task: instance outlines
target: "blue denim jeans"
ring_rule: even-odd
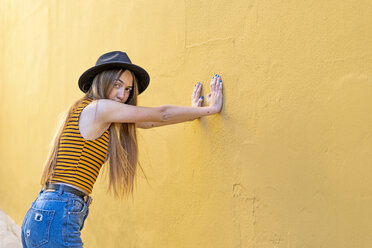
[[[83,243],[80,236],[86,218],[89,212],[88,204],[80,197],[71,193],[63,191],[63,184],[56,192],[48,192],[41,190],[35,201],[32,203],[31,207],[26,214],[21,229],[21,235],[23,248],[44,248],[51,247],[55,248],[60,247],[83,247]]]

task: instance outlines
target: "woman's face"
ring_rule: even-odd
[[[108,97],[110,99],[118,102],[125,103],[127,100],[133,88],[133,78],[131,73],[129,70],[125,70],[121,75],[119,79],[118,77],[112,84],[112,86],[109,92]]]

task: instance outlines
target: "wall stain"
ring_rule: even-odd
[[[250,247],[253,243],[254,233],[254,229],[256,222],[256,218],[257,198],[254,196],[249,196],[247,191],[243,185],[239,183],[235,183],[232,190],[233,192],[232,197],[233,195],[233,211],[232,209],[233,216],[233,220],[238,230],[240,236],[239,241],[239,247]]]

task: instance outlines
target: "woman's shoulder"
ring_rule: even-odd
[[[80,113],[79,124],[79,130],[83,138],[87,140],[94,140],[100,137],[106,132],[109,127],[109,124],[101,120],[102,119],[100,116],[99,109],[101,108],[97,105],[102,99],[98,100],[87,100],[83,102],[82,101],[81,115]]]
[[[108,110],[109,110],[114,107],[121,106],[121,107],[125,105],[109,99],[86,99],[88,100],[84,100],[81,104],[81,106],[89,111],[94,109],[94,112],[97,114],[101,114]]]
[[[88,98],[84,98],[79,100],[73,105],[73,112],[79,111],[79,110],[81,111],[87,106],[91,104],[96,101],[93,99]]]

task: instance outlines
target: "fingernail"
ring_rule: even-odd
[[[204,96],[201,96],[201,99],[204,99]]]
[[[220,81],[221,82],[222,82],[221,78]]]
[[[217,77],[217,74],[214,76]]]
[[[196,87],[196,83],[194,86]]]

